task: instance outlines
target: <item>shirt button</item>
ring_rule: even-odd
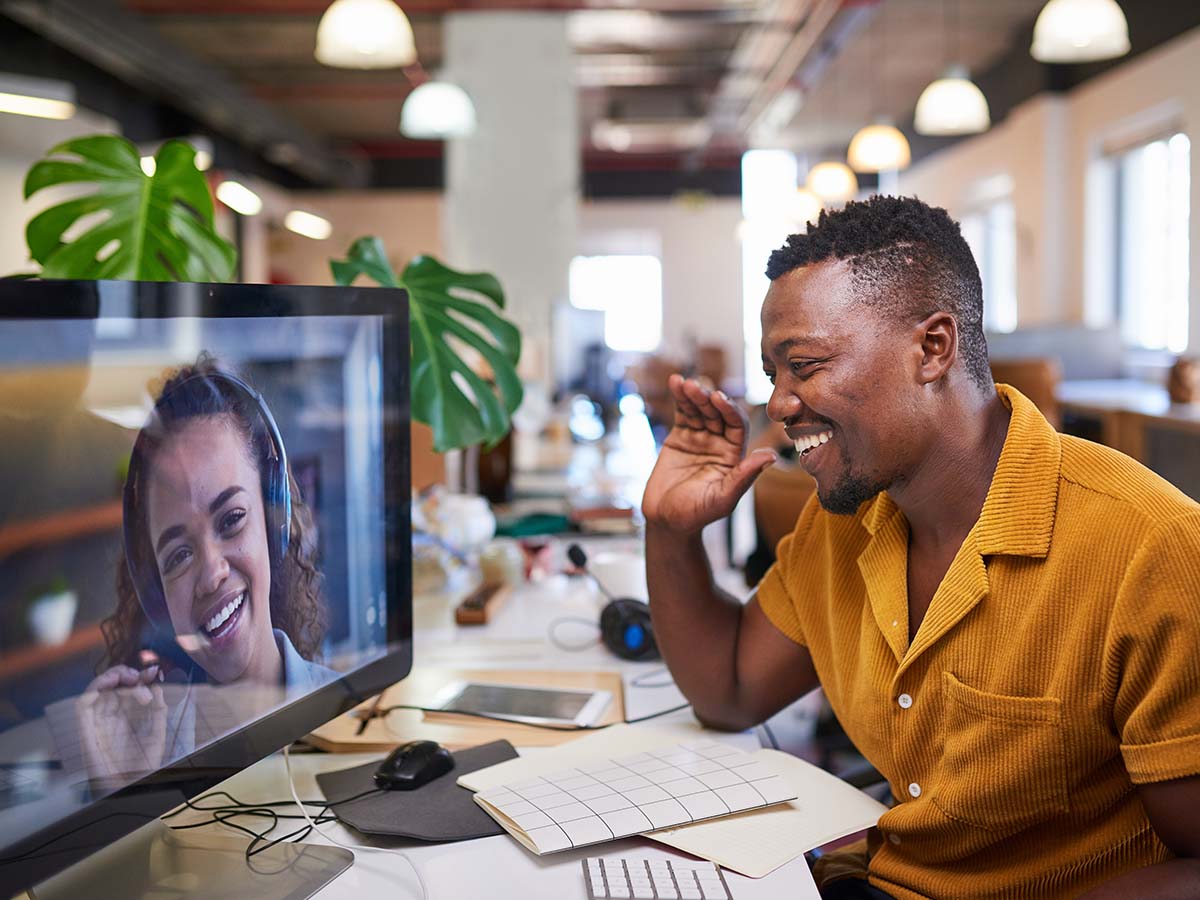
[[[888,836],[889,840],[892,844],[897,846],[901,844],[901,838],[898,834],[894,833],[890,833]]]
[[[922,791],[920,784],[913,782],[908,787],[908,791],[913,798],[919,798]]]
[[[898,696],[898,703],[901,708],[908,709],[913,705],[913,699],[908,693],[904,693]]]

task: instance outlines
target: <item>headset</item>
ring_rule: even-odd
[[[619,658],[635,661],[644,661],[657,659],[661,656],[654,635],[652,622],[648,604],[635,599],[614,597],[587,567],[586,552],[577,544],[572,544],[568,549],[568,557],[575,566],[591,577],[609,601],[601,612],[599,623],[602,643]]]
[[[292,505],[286,453],[278,427],[262,395],[232,373],[213,370],[189,375],[165,390],[156,403],[149,421],[139,434],[133,448],[123,494],[123,534],[127,570],[142,608],[157,634],[156,650],[165,645],[174,648],[174,634],[150,538],[141,526],[139,512],[146,507],[145,461],[151,439],[148,435],[162,420],[164,411],[172,412],[171,419],[183,419],[208,415],[247,413],[260,470],[272,579],[278,576],[288,548]]]

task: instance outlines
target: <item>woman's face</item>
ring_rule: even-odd
[[[244,439],[228,415],[195,419],[169,438],[149,463],[147,485],[149,531],[171,621],[181,647],[219,684],[249,678],[267,683],[277,679],[281,662],[272,632],[269,607],[271,574],[260,474]]]

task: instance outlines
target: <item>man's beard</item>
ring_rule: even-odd
[[[828,493],[818,490],[818,499],[824,509],[832,514],[843,515],[852,515],[857,512],[862,503],[873,498],[887,488],[887,484],[879,480],[872,481],[860,476],[847,473],[836,482]]]

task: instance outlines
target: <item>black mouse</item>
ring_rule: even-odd
[[[454,766],[454,760],[449,752],[436,742],[427,740],[416,740],[398,746],[381,762],[373,776],[377,786],[385,790],[413,790],[450,771]]]

